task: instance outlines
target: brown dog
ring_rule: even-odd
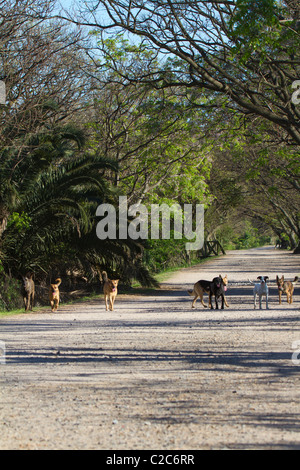
[[[24,277],[23,278],[23,297],[24,301],[25,311],[32,310],[33,310],[33,305],[35,293],[35,284],[32,278],[32,275],[28,275]]]
[[[195,284],[193,290],[188,290],[189,295],[194,296],[195,296],[193,301],[192,304],[192,308],[195,308],[195,304],[197,299],[200,297],[201,303],[206,309],[207,305],[205,305],[203,301],[203,297],[204,293],[210,294],[211,288],[211,281],[201,280],[196,283]],[[220,274],[219,278],[221,276],[224,287],[225,292],[227,289],[228,279],[227,275],[223,278]],[[230,307],[229,306],[227,302],[225,297],[224,299],[226,307]],[[211,304],[209,301],[209,306],[211,309]]]
[[[295,281],[284,281],[284,274],[280,279],[278,275],[277,274],[276,279],[278,288],[279,298],[279,304],[281,304],[281,299],[282,293],[286,294],[287,296],[287,303],[291,304],[293,301],[293,297],[294,287],[299,278],[298,277],[297,275],[294,280]]]
[[[59,304],[60,299],[60,295],[59,288],[58,288],[61,283],[62,282],[60,278],[57,278],[54,284],[50,284],[49,293],[49,298],[52,311],[52,312],[57,311]]]
[[[104,270],[102,274],[102,275],[104,283],[103,286],[103,290],[105,299],[106,311],[110,310],[113,311],[114,302],[116,298],[117,294],[117,288],[119,281],[119,279],[115,280],[109,280],[107,274]],[[109,300],[109,308],[108,305],[108,298]]]

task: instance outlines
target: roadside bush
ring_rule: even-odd
[[[7,311],[22,308],[23,304],[21,293],[21,289],[20,282],[6,274],[5,273],[2,265],[0,260],[0,310],[4,311],[5,310]]]
[[[149,240],[147,243],[147,249],[144,251],[143,260],[150,272],[157,273],[170,268],[179,267],[183,267],[199,258],[196,250],[192,252],[188,255],[186,251],[186,244],[189,240],[184,238],[181,240],[175,240],[171,238],[166,240],[162,239],[156,240]]]

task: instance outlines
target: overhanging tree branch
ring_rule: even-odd
[[[297,17],[286,7],[282,7],[280,14],[287,17],[279,17],[276,2],[268,1],[268,14],[262,21],[262,14],[259,9],[245,12],[239,10],[237,1],[201,1],[187,0],[183,2],[154,0],[143,2],[136,0],[101,0],[94,3],[88,12],[83,12],[74,22],[104,32],[126,31],[139,38],[145,48],[155,50],[161,59],[159,70],[150,66],[148,75],[121,70],[123,78],[131,81],[150,83],[157,88],[177,86],[206,89],[226,97],[246,115],[256,115],[281,127],[287,134],[291,143],[300,144],[299,112],[292,100],[292,84],[300,74],[299,42]],[[99,18],[100,8],[105,9],[106,15]],[[115,70],[120,71],[116,63]]]

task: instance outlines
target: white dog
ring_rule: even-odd
[[[256,308],[256,297],[258,294],[259,298],[259,306],[261,310],[262,308],[262,296],[266,296],[266,309],[269,309],[268,302],[269,288],[268,290],[267,280],[270,278],[267,276],[258,276],[257,279],[260,279],[261,283],[256,283],[252,282],[249,278],[250,283],[254,284],[254,288],[253,292],[254,296],[254,308]]]

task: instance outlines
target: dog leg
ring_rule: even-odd
[[[268,302],[268,294],[266,294],[266,309],[269,309]]]
[[[282,294],[281,290],[279,290],[279,305],[281,305],[281,300]]]
[[[256,309],[256,293],[254,293],[254,309]]]
[[[209,293],[209,304],[211,309],[213,309],[212,300],[212,295],[213,294]]]
[[[195,308],[195,304],[197,299],[198,299],[198,297],[200,296],[196,295],[193,300],[192,304],[192,308]]]
[[[207,308],[207,305],[204,304],[203,297],[203,293],[201,297],[200,295],[201,302],[204,308]]]
[[[105,295],[105,299],[106,311],[108,311],[108,302],[107,295]]]

